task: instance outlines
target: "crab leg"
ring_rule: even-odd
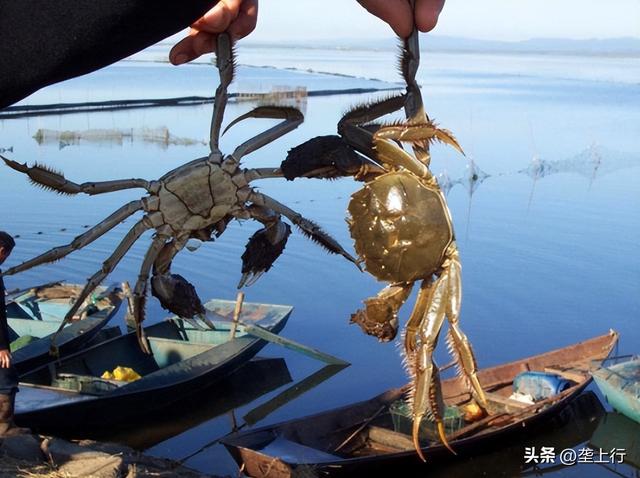
[[[219,144],[220,131],[228,98],[227,88],[233,79],[235,67],[233,50],[231,38],[227,32],[223,32],[217,36],[216,66],[219,71],[220,83],[216,90],[210,133],[210,147],[212,154],[220,155]]]
[[[98,271],[90,278],[82,291],[64,318],[58,329],[52,338],[52,344],[55,344],[55,340],[65,325],[70,322],[82,304],[89,295],[106,277],[115,267],[130,248],[144,232],[150,229],[145,217],[134,225],[128,232],[112,254],[103,264],[102,268]]]
[[[146,354],[151,354],[142,326],[145,316],[145,310],[147,295],[147,285],[151,268],[159,253],[169,238],[167,231],[157,233],[145,255],[133,293],[132,302],[132,312],[136,333],[140,347]]]
[[[388,286],[383,289],[374,297],[368,298],[364,302],[366,308],[357,310],[356,313],[351,315],[351,322],[358,324],[365,333],[376,337],[381,341],[389,341],[395,338],[398,328],[398,319],[397,315],[399,310],[408,298],[413,287],[413,282],[394,284]]]
[[[131,179],[95,182],[76,183],[68,180],[60,173],[46,166],[37,164],[31,167],[11,160],[2,156],[0,156],[7,165],[13,169],[29,176],[32,182],[45,189],[51,190],[63,194],[73,194],[84,193],[90,195],[106,193],[125,189],[142,188],[149,191],[151,187],[151,182],[141,179]]]
[[[275,261],[282,253],[286,245],[287,240],[291,232],[290,226],[281,220],[281,216],[272,210],[252,204],[248,209],[250,217],[263,223],[265,227],[257,231],[250,239],[242,256],[242,276],[237,288],[239,289],[246,285],[249,286],[256,282],[262,275],[269,270]]]
[[[184,248],[188,240],[187,236],[181,236],[180,238],[176,238],[166,244],[160,252],[154,263],[153,270],[154,275],[158,274],[160,275],[169,273],[170,271],[171,264],[176,255]]]
[[[283,204],[268,196],[258,192],[252,191],[248,200],[256,205],[265,207],[283,215],[289,219],[294,225],[298,226],[303,233],[332,253],[341,255],[358,266],[358,262],[350,254],[346,252],[338,242],[328,234],[321,229],[319,225],[310,220],[305,218],[300,214]]]
[[[413,121],[425,123],[428,119],[424,107],[419,85],[418,84],[416,78],[420,63],[419,34],[418,29],[414,26],[412,33],[404,42],[401,61],[401,69],[403,77],[407,85],[406,101],[404,105],[406,117]]]
[[[422,419],[427,415],[432,417],[436,424],[441,441],[449,450],[453,452],[446,438],[443,421],[443,415],[445,408],[440,387],[438,368],[433,359],[433,353],[436,347],[440,331],[445,320],[447,308],[447,293],[448,279],[443,274],[432,283],[428,280],[423,281],[418,296],[416,304],[409,320],[405,334],[405,340],[406,366],[413,379],[411,394],[413,427],[412,433],[414,445],[419,456],[424,461],[419,441],[419,430]]]
[[[138,211],[143,209],[143,204],[141,200],[137,200],[131,202],[120,208],[104,220],[84,233],[78,236],[70,243],[66,245],[54,248],[36,257],[5,271],[3,275],[12,275],[23,271],[44,263],[52,262],[58,260],[74,251],[79,249],[91,243],[119,224],[125,219]]]
[[[246,155],[274,141],[284,135],[297,128],[304,120],[304,116],[298,109],[291,107],[269,106],[260,106],[240,116],[231,122],[225,129],[223,134],[236,124],[248,118],[284,119],[283,121],[250,139],[238,146],[232,154],[233,158],[238,162]]]
[[[285,176],[281,168],[263,167],[265,168],[255,168],[249,169],[244,173],[246,181],[249,182],[262,179],[281,178]]]
[[[446,272],[448,279],[447,317],[450,325],[447,341],[449,348],[459,365],[459,373],[465,380],[474,398],[485,411],[487,407],[487,402],[486,397],[477,377],[477,364],[469,340],[459,327],[459,318],[461,302],[461,267],[458,258],[458,253],[454,243],[449,247],[454,249],[445,262]]]
[[[173,258],[184,248],[189,238],[189,235],[183,235],[165,244],[156,257],[153,266],[153,273],[151,281],[152,293],[160,302],[162,307],[182,318],[189,319],[197,315],[211,330],[215,327],[205,316],[206,310],[193,285],[180,275],[171,273],[170,269]]]
[[[350,145],[368,158],[376,158],[372,142],[372,135],[380,126],[371,124],[371,128],[362,125],[374,121],[379,118],[402,108],[405,103],[405,95],[397,95],[372,104],[367,104],[354,108],[342,117],[338,124],[338,132]]]
[[[404,42],[404,46],[401,61],[401,68],[407,87],[405,107],[405,113],[410,123],[426,124],[429,120],[425,111],[420,89],[416,77],[420,62],[419,35],[418,29],[414,26],[412,33]],[[428,142],[416,142],[412,145],[415,156],[419,161],[428,166],[430,163],[429,147]],[[412,0],[412,7],[415,7],[415,2]]]

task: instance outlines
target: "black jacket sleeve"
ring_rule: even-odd
[[[141,50],[177,32],[191,24],[215,4],[217,0],[0,0],[0,109],[24,98],[42,87],[96,70]]]
[[[5,288],[2,275],[0,270],[0,350],[5,350],[9,349],[9,335],[8,328],[6,311],[5,294]]]

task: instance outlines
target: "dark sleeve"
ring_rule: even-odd
[[[9,335],[8,328],[6,311],[5,294],[5,289],[3,279],[0,272],[0,350],[9,349]]]
[[[24,98],[42,87],[96,70],[141,50],[187,27],[213,6],[219,0],[0,0],[0,109]]]

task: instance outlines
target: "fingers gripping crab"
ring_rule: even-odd
[[[415,78],[419,63],[418,33],[416,29],[404,43],[400,65],[407,87],[406,94],[352,109],[340,121],[338,127],[339,136],[327,136],[315,138],[291,150],[282,165],[283,172],[288,179],[299,177],[330,178],[350,175],[365,182],[365,186],[352,195],[348,208],[350,216],[347,220],[356,250],[367,271],[380,280],[391,283],[375,297],[365,300],[365,308],[352,315],[352,320],[367,333],[385,341],[393,340],[398,330],[398,311],[408,298],[415,283],[421,281],[416,303],[407,323],[404,335],[405,363],[413,380],[412,397],[413,439],[417,452],[423,460],[418,437],[422,417],[429,416],[436,422],[441,441],[448,447],[443,424],[444,404],[440,388],[439,371],[432,357],[445,319],[449,322],[448,344],[458,363],[460,375],[465,379],[475,400],[482,408],[486,408],[486,398],[476,376],[476,362],[469,341],[459,326],[461,295],[461,267],[450,215],[444,195],[430,169],[429,142],[439,141],[450,145],[462,153],[461,148],[451,133],[438,127],[425,114],[419,88]],[[384,125],[375,123],[380,117],[404,107],[408,121]],[[409,154],[401,147],[401,143],[411,143],[414,155]]]
[[[204,308],[192,285],[179,275],[170,273],[171,261],[184,248],[190,238],[209,240],[221,234],[232,219],[254,219],[265,225],[250,238],[242,258],[242,276],[238,288],[250,284],[268,270],[283,251],[292,228],[281,219],[285,216],[306,235],[330,252],[340,254],[351,261],[356,262],[337,242],[317,225],[274,199],[251,188],[250,183],[255,180],[283,176],[279,168],[242,169],[239,162],[243,157],[293,130],[303,122],[303,115],[298,109],[287,107],[259,107],[231,122],[227,128],[247,118],[282,119],[280,123],[241,144],[231,154],[225,155],[218,149],[219,136],[227,100],[227,89],[233,78],[234,63],[232,46],[228,34],[218,36],[217,65],[220,76],[220,84],[216,91],[212,120],[209,155],[178,167],[155,181],[132,179],[77,184],[68,180],[61,174],[41,165],[29,166],[2,157],[8,166],[27,175],[37,185],[64,194],[84,193],[91,195],[133,188],[145,189],[148,195],[125,205],[67,245],[54,248],[6,271],[5,275],[15,274],[41,264],[58,260],[72,252],[88,245],[135,213],[143,211],[144,215],[129,231],[100,269],[89,280],[80,296],[65,317],[65,323],[71,319],[87,296],[102,282],[146,230],[155,230],[152,242],[144,257],[133,293],[133,313],[141,346],[149,352],[142,328],[150,272],[152,292],[166,309],[182,317],[204,316]]]

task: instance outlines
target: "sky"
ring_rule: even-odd
[[[537,38],[562,38],[575,39],[629,37],[640,38],[640,0],[447,0],[434,34],[492,40],[515,41]],[[256,30],[251,36],[251,41],[289,41],[340,38],[385,38],[393,35],[388,26],[369,14],[354,0],[261,0],[259,22]]]

